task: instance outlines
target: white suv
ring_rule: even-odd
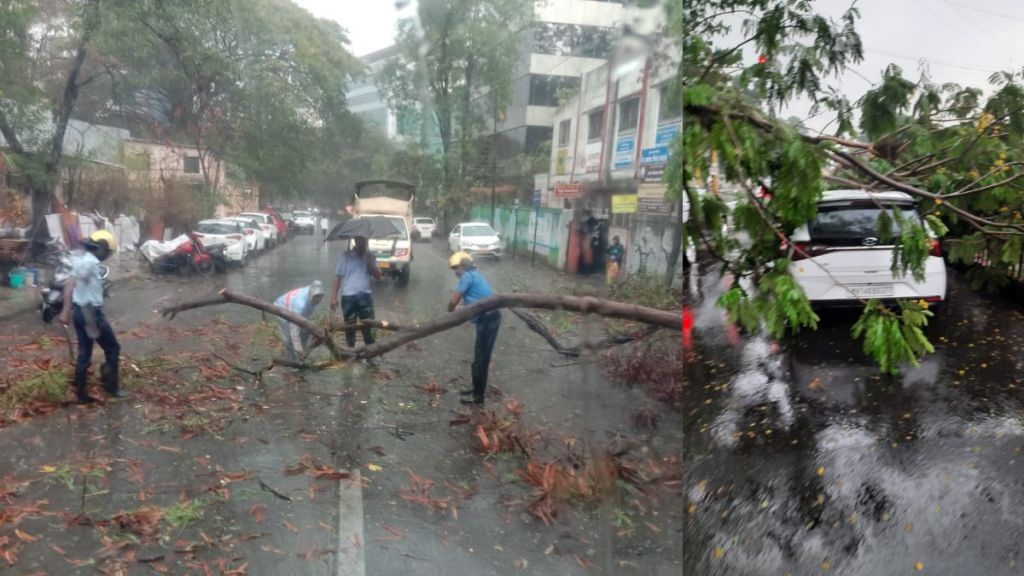
[[[930,250],[924,266],[924,282],[917,282],[911,273],[897,276],[892,271],[893,245],[880,245],[876,223],[883,210],[899,209],[904,217],[921,221],[914,198],[902,192],[869,192],[861,190],[838,190],[825,192],[818,204],[818,213],[815,220],[797,229],[790,239],[810,257],[795,252],[789,270],[815,306],[856,304],[859,299],[877,299],[885,301],[904,299],[922,299],[935,305],[946,299],[947,274],[939,243],[927,225],[923,222],[930,239]],[[894,235],[900,235],[899,225],[893,217],[892,230]]]

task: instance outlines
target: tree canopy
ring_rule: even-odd
[[[378,77],[380,86],[397,110],[418,111],[424,125],[420,148],[425,151],[428,147],[427,137],[436,125],[442,151],[439,159],[438,205],[444,210],[465,208],[469,189],[477,176],[482,148],[476,140],[489,121],[502,116],[511,96],[512,82],[519,65],[520,45],[532,17],[532,3],[528,0],[421,0],[419,4],[417,18],[400,21],[397,42],[401,53],[384,65]]]
[[[3,0],[0,4],[0,125],[11,166],[24,175],[32,194],[35,223],[47,211],[63,159],[62,145],[67,123],[72,118],[130,128],[135,136],[198,146],[205,175],[218,173],[210,164],[227,159],[233,166],[232,175],[258,182],[275,198],[309,195],[307,171],[318,165],[333,165],[361,144],[362,123],[346,109],[345,87],[362,65],[346,50],[347,35],[336,23],[316,18],[289,0],[99,0],[55,1]],[[218,183],[207,178],[207,193],[215,194]]]
[[[879,220],[879,233],[894,243],[893,271],[921,277],[928,248],[927,226],[934,235],[945,236],[949,260],[971,266],[968,275],[975,288],[1005,285],[1009,268],[1021,262],[1024,200],[1021,185],[1024,128],[1024,73],[1011,71],[994,75],[987,89],[949,84],[935,85],[925,71],[918,80],[910,79],[894,64],[886,68],[872,88],[858,98],[851,98],[838,87],[845,68],[862,60],[863,46],[857,31],[859,12],[854,4],[835,21],[815,12],[814,3],[806,0],[686,0],[676,21],[683,31],[684,57],[679,69],[684,117],[682,170],[671,175],[671,185],[685,194],[691,206],[683,240],[706,248],[733,281],[718,301],[731,318],[751,330],[764,329],[776,336],[815,327],[819,319],[787,268],[802,249],[789,239],[795,229],[815,216],[817,199],[831,186],[879,191],[895,189],[917,198],[924,219],[902,219],[894,238],[892,221],[903,217],[892,210]],[[922,331],[932,314],[923,302],[902,302],[896,310],[869,299],[852,333],[885,372],[894,372],[933,349]],[[715,195],[698,195],[699,175],[709,175],[711,150],[717,151],[725,179],[740,186],[740,197],[732,208]],[[829,131],[813,132],[784,121],[782,115],[798,98],[812,102],[814,112],[830,115]],[[974,265],[982,255],[987,265]]]

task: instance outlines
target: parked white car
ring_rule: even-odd
[[[199,222],[194,232],[201,241],[204,247],[210,248],[221,245],[225,245],[225,255],[228,261],[245,265],[249,259],[244,230],[241,223],[230,220],[213,219],[215,220],[204,220]]]
[[[246,242],[250,255],[254,255],[266,249],[267,235],[257,222],[251,219],[243,217],[230,217],[225,220],[241,223],[246,238]]]
[[[257,223],[264,232],[264,234],[267,239],[267,247],[272,247],[278,243],[278,228],[272,217],[268,214],[262,213],[242,213],[238,216],[253,220]]]
[[[294,211],[292,217],[292,219],[295,224],[296,231],[312,234],[314,231],[316,223],[315,220],[316,216],[312,212],[306,211]]]
[[[423,217],[417,217],[413,219],[413,237],[423,240],[431,240],[436,227],[435,221],[431,218]]]
[[[939,242],[928,227],[930,250],[925,262],[923,282],[917,282],[911,274],[897,275],[892,273],[893,245],[881,245],[876,224],[883,210],[899,209],[904,217],[921,220],[914,198],[902,192],[869,192],[861,190],[838,190],[825,192],[818,204],[818,213],[815,220],[797,229],[790,239],[810,257],[795,254],[789,270],[815,306],[856,304],[859,299],[877,299],[885,301],[904,299],[922,299],[936,305],[947,298],[947,273]],[[900,235],[899,225],[893,218],[893,235]]]
[[[497,258],[503,255],[504,245],[498,234],[489,224],[481,222],[458,223],[453,229],[449,236],[449,249],[451,253],[462,251],[468,253],[474,257],[481,255],[491,256]]]

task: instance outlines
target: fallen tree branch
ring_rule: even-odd
[[[552,347],[557,352],[565,356],[575,358],[581,356],[581,347],[577,346],[565,346],[547,329],[546,325],[534,316],[515,308],[509,308],[510,311],[524,322],[530,330],[543,337]],[[659,328],[654,326],[648,326],[645,331],[632,334],[606,337],[598,346],[605,347],[627,344],[646,337],[656,332]]]
[[[681,331],[681,317],[676,313],[630,304],[626,304],[589,297],[555,296],[543,294],[518,293],[514,294],[498,294],[458,310],[448,315],[410,328],[389,339],[374,344],[342,349],[341,353],[346,357],[365,359],[381,355],[416,340],[441,332],[462,324],[482,313],[503,308],[530,308],[567,311],[587,314],[591,313],[607,317],[637,321],[653,326]]]
[[[529,308],[575,312],[636,321],[656,327],[678,331],[682,330],[680,313],[588,297],[560,296],[530,293],[500,294],[481,300],[447,315],[422,324],[406,326],[396,336],[369,346],[363,345],[353,348],[338,348],[329,336],[329,331],[300,315],[265,301],[225,289],[220,292],[222,299],[220,303],[232,303],[244,305],[278,316],[301,327],[326,343],[334,360],[349,359],[366,359],[382,355],[409,343],[460,325],[483,313],[502,308]],[[185,303],[160,310],[164,316],[173,315],[180,311],[211,305],[208,299],[192,303]],[[310,364],[274,359],[274,365],[309,369]],[[323,367],[320,362],[312,367]]]

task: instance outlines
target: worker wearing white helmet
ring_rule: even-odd
[[[491,358],[501,322],[501,313],[497,310],[491,310],[474,317],[471,321],[476,327],[476,336],[472,369],[472,388],[461,391],[462,396],[460,403],[483,405],[485,396]],[[459,304],[469,305],[479,300],[492,296],[493,292],[488,283],[476,268],[470,255],[464,252],[457,252],[450,257],[449,266],[460,280],[448,307],[449,312],[454,311]]]
[[[104,352],[104,363],[101,369],[101,379],[104,390],[110,397],[125,397],[119,386],[119,365],[120,345],[103,311],[103,281],[100,262],[107,259],[117,248],[117,239],[107,230],[96,230],[82,242],[84,249],[73,254],[71,258],[71,276],[65,286],[64,307],[58,319],[65,326],[72,321],[77,335],[78,347],[74,384],[79,405],[95,402],[86,389],[94,343],[98,343]]]

